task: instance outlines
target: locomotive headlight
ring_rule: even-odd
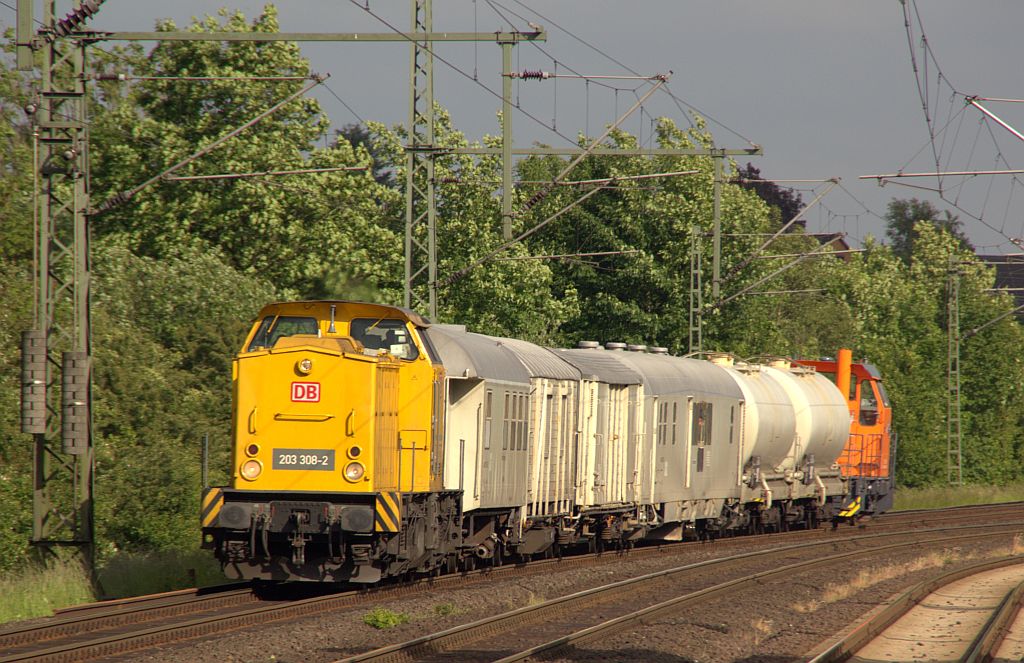
[[[312,370],[313,365],[311,359],[307,358],[303,358],[297,362],[296,367],[299,373],[305,375],[309,374]]]
[[[345,466],[344,473],[344,477],[351,482],[356,482],[363,478],[365,472],[365,468],[360,462],[352,462]]]
[[[256,479],[262,472],[263,467],[261,462],[251,458],[243,463],[240,468],[240,474],[242,478],[251,481]]]

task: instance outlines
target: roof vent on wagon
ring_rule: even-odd
[[[627,346],[625,343],[619,342],[609,342],[605,344],[605,349],[613,351],[624,351]]]
[[[627,350],[631,352],[644,352],[647,350],[647,346],[642,344],[627,344]]]
[[[734,366],[735,360],[732,355],[724,353],[709,353],[707,358],[713,365],[729,367]]]
[[[668,355],[668,348],[661,346],[651,346],[647,349],[649,353],[659,355]]]
[[[596,341],[589,341],[586,340],[577,342],[577,349],[601,349],[600,343]]]

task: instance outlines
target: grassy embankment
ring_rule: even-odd
[[[154,593],[195,586],[204,586],[226,582],[208,551],[191,551],[137,555],[119,554],[104,564],[98,576],[104,598],[116,598]],[[96,600],[96,596],[87,574],[77,563],[57,562],[44,569],[30,568],[0,576],[0,623],[49,615],[55,610],[63,607]],[[1024,484],[1001,487],[986,486],[942,487],[896,490],[895,509],[922,509],[961,505],[1024,501]]]
[[[75,561],[53,561],[47,567],[29,566],[0,576],[0,596],[5,597],[0,603],[0,623],[51,615],[55,609],[97,600],[149,594],[197,586],[207,586],[227,582],[209,551],[175,551],[141,555],[119,554],[103,564],[99,572],[100,596],[90,582],[89,574]]]
[[[900,488],[896,490],[894,510],[928,509],[962,505],[989,504],[1024,501],[1024,483],[1005,486],[965,486],[959,487],[945,486],[922,488]]]

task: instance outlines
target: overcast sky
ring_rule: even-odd
[[[554,70],[595,75],[629,74],[625,67],[646,74],[674,72],[669,85],[676,98],[704,112],[720,147],[745,147],[748,140],[763,146],[765,156],[751,159],[767,179],[841,179],[846,191],[836,188],[807,216],[811,230],[847,231],[855,244],[867,234],[881,235],[886,203],[893,197],[923,197],[957,213],[981,253],[1019,252],[1008,239],[1024,236],[1024,187],[1007,175],[945,179],[945,202],[932,191],[858,180],[858,176],[897,172],[934,172],[936,164],[913,71],[900,0],[741,0],[645,1],[434,0],[434,31],[492,31],[512,26],[526,30],[526,18],[549,30],[541,50],[531,45],[517,46],[516,69]],[[917,0],[916,9],[935,60],[924,58],[916,15],[912,40],[936,129],[947,126],[936,142],[941,170],[1024,169],[1024,143],[965,104],[962,94],[1023,99],[1024,1]],[[332,95],[337,94],[359,117],[394,124],[407,120],[409,47],[398,43],[304,44],[314,71],[331,74],[327,89],[316,92],[337,128],[359,120]],[[601,81],[624,89],[616,93],[595,83],[561,79],[557,82],[524,82],[517,86],[517,99],[523,108],[568,138],[588,129],[593,137],[634,101],[636,81]],[[282,31],[387,32],[392,28],[409,30],[409,3],[405,0],[278,0]],[[90,25],[105,30],[150,30],[158,18],[173,18],[180,27],[225,5],[255,17],[265,3],[253,1],[205,2],[198,0],[107,0]],[[471,140],[498,131],[495,114],[501,102],[451,67],[437,61],[435,95]],[[484,45],[438,44],[436,53],[492,90],[500,90],[500,48]],[[685,106],[658,92],[624,127],[648,137],[652,117],[667,116],[686,126]],[[525,147],[536,141],[567,147],[566,139],[520,113],[514,117],[515,143]],[[1024,104],[984,102],[985,107],[1024,133]],[[932,178],[901,181],[932,190],[938,183]],[[815,197],[814,184],[800,184],[805,202]],[[14,12],[0,5],[0,20],[13,25]],[[936,84],[939,70],[949,83]]]

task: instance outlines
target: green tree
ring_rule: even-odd
[[[110,238],[94,246],[94,397],[97,521],[104,552],[192,547],[198,539],[198,522],[195,513],[199,484],[199,449],[204,434],[211,439],[211,479],[220,485],[227,480],[230,430],[230,363],[260,306],[273,297],[271,285],[239,273],[218,256],[186,248],[157,259],[133,255],[122,238]]]
[[[803,207],[803,203],[801,195],[791,189],[781,187],[770,180],[766,180],[761,177],[761,171],[748,162],[745,167],[738,169],[736,177],[740,186],[754,191],[767,203],[778,210],[776,219],[777,223],[786,223],[797,216]],[[802,220],[795,224],[805,228],[806,223]]]
[[[2,228],[0,235],[0,260],[26,263],[31,260],[33,243],[32,228],[32,135],[31,124],[25,111],[31,101],[27,75],[15,69],[13,60],[14,40],[13,30],[5,29],[3,46],[0,50],[0,89],[0,221]]]
[[[624,180],[597,193],[534,236],[529,243],[531,253],[557,255],[583,253],[621,252],[613,256],[560,261],[553,264],[555,293],[568,289],[579,293],[582,308],[579,315],[562,326],[562,341],[570,344],[583,339],[632,342],[668,346],[673,352],[685,352],[688,344],[690,277],[690,258],[693,239],[711,232],[712,220],[713,163],[708,156],[661,156],[649,159],[637,157],[593,157],[584,159],[570,174],[570,181],[691,170],[698,174],[650,181]],[[730,233],[760,232],[768,227],[768,208],[754,193],[733,185],[725,185],[722,194],[723,229]],[[656,138],[659,148],[711,147],[713,138],[698,124],[696,129],[682,130],[665,118],[658,123]],[[557,187],[532,208],[523,221],[534,225],[574,203],[586,190],[574,187]],[[554,157],[525,159],[519,166],[520,180],[549,180],[564,168],[567,161]],[[749,238],[737,238],[723,258],[723,270],[731,269],[752,246]],[[711,241],[703,241],[705,300],[710,302]],[[636,138],[618,130],[607,139],[610,147],[637,147]],[[536,190],[526,190],[521,199],[528,199]],[[710,329],[710,338],[715,340],[717,331]],[[588,144],[581,136],[580,146]]]
[[[14,30],[1,28],[4,40],[0,53],[0,519],[5,524],[0,530],[0,572],[9,570],[25,559],[32,525],[32,438],[20,432],[20,331],[33,327],[32,259],[33,245],[32,202],[32,132],[29,117],[24,110],[31,99],[28,76],[16,70],[13,63]]]
[[[1013,308],[1006,295],[994,296],[989,291],[995,278],[990,268],[977,262],[956,236],[924,220],[912,229],[915,239],[909,261],[905,262],[891,249],[869,241],[864,254],[855,256],[847,263],[831,263],[822,284],[848,305],[856,320],[852,342],[857,356],[864,356],[879,366],[894,406],[894,429],[898,434],[897,479],[903,486],[939,485],[946,481],[947,334],[948,274],[951,260],[963,264],[960,292],[961,330],[966,331],[978,327]],[[964,439],[963,456],[965,481],[981,483],[999,483],[1020,479],[1021,420],[1014,406],[1024,376],[1019,359],[1024,338],[1019,324],[1010,316],[963,343],[961,365]]]
[[[370,129],[360,124],[350,124],[344,125],[341,130],[336,130],[337,139],[346,141],[354,148],[364,148],[369,153],[373,160],[372,172],[374,179],[380,184],[392,188],[398,187],[399,183],[396,179],[393,171],[382,160],[381,150],[377,147],[374,141],[374,136]]]
[[[399,273],[401,239],[376,222],[381,201],[392,201],[400,194],[375,182],[370,169],[374,163],[367,150],[340,139],[329,147],[317,146],[326,136],[328,121],[314,98],[301,97],[177,172],[187,176],[360,166],[367,170],[272,177],[157,182],[125,203],[95,217],[94,227],[100,235],[122,234],[136,253],[158,257],[184,246],[206,251],[214,246],[235,270],[273,283],[285,297],[303,297],[350,277],[395,289],[395,275]],[[119,98],[107,97],[109,109],[96,119],[93,130],[94,196],[102,201],[139,184],[299,91],[311,73],[294,42],[165,42],[134,63],[134,74],[158,78],[138,82]],[[277,10],[270,4],[250,25],[241,13],[224,12],[191,24],[189,31],[277,32]],[[174,77],[230,77],[238,80],[182,80]],[[164,20],[157,30],[176,30],[174,23]],[[246,80],[252,77],[290,77],[282,80]]]
[[[958,240],[964,248],[974,250],[963,231],[961,221],[948,210],[941,211],[929,202],[913,198],[909,200],[903,199],[894,199],[889,202],[886,217],[886,234],[896,255],[905,262],[909,262],[914,252],[914,245],[919,235],[916,224],[923,221],[938,229],[946,231]]]
[[[491,252],[501,244],[500,202],[493,194],[495,181],[500,180],[500,161],[495,157],[486,157],[478,161],[468,155],[442,154],[435,161],[438,249],[439,299],[438,314],[441,321],[464,324],[481,333],[519,337],[543,343],[552,343],[561,324],[578,313],[577,295],[572,288],[559,288],[554,284],[550,266],[543,261],[515,259],[529,257],[529,247],[522,243],[454,279],[457,273]],[[379,123],[369,123],[383,161],[399,180],[404,182],[406,167],[402,142],[405,136],[403,128],[388,129]],[[444,147],[462,147],[468,145],[464,135],[453,128],[447,111],[439,106],[435,108],[435,143]],[[388,210],[388,223],[396,230],[404,224],[403,208],[393,207]],[[527,220],[518,219],[515,232],[525,231]],[[500,145],[498,138],[486,137],[485,145]],[[426,243],[426,235],[419,235],[418,241]]]

